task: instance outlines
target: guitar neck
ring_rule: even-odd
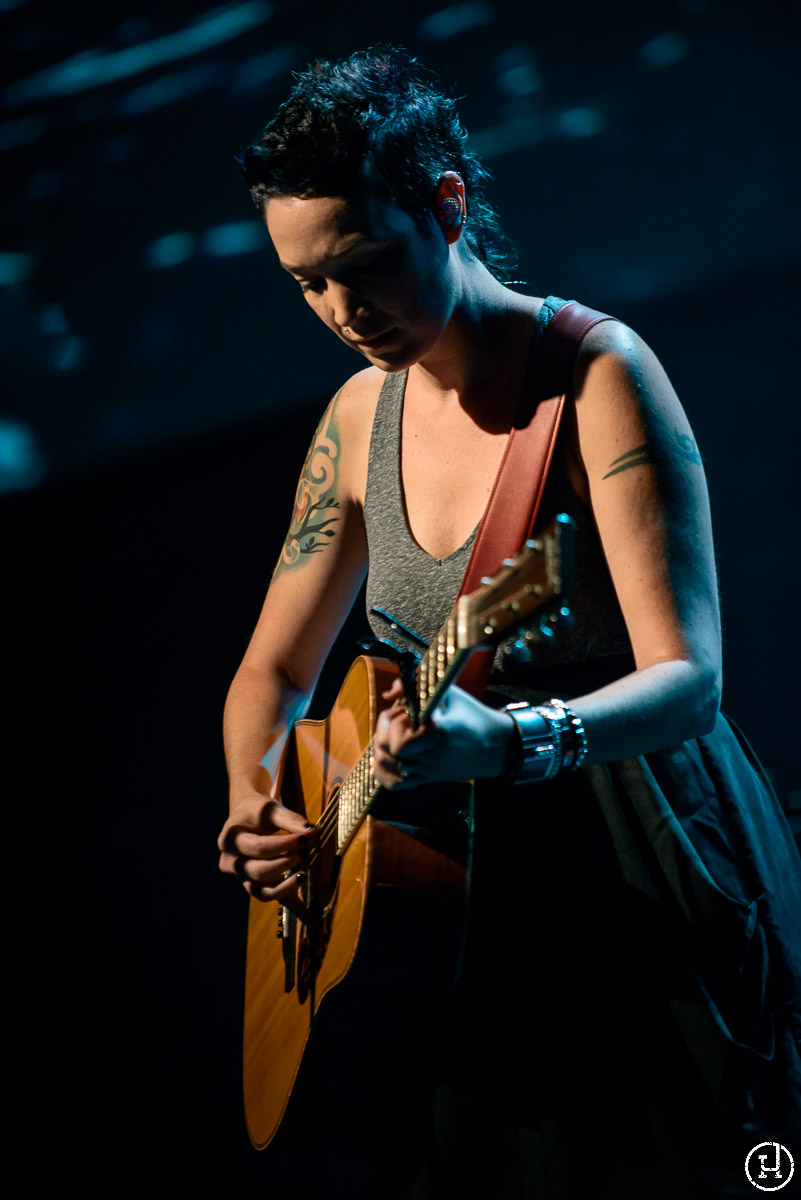
[[[573,522],[566,514],[559,514],[545,532],[535,540],[529,541],[514,559],[505,560],[503,567],[474,592],[460,598],[417,665],[414,682],[418,719],[424,721],[430,716],[458,675],[473,650],[495,644],[508,632],[542,609],[538,626],[525,635],[533,640],[553,636],[553,625],[569,623],[569,613],[564,601],[572,589],[572,550]],[[374,746],[372,738],[365,750],[342,784],[337,799],[337,855],[343,854],[382,787],[373,774]]]
[[[381,790],[381,786],[373,775],[374,743],[372,737],[367,747],[341,785],[335,801],[337,805],[337,856],[343,854],[366,814]]]
[[[470,649],[458,650],[453,635],[457,619],[454,611],[418,665],[415,678],[420,718],[425,719],[432,713],[470,654]],[[373,738],[341,785],[336,802],[338,806],[337,823],[337,855],[343,854],[362,821],[382,789],[373,773],[374,743]]]

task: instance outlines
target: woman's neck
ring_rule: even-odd
[[[498,394],[517,396],[536,314],[542,301],[512,292],[490,274],[488,270],[472,256],[460,264],[457,296],[448,324],[435,346],[417,363],[410,368],[409,383],[418,394],[424,393],[431,402],[458,403],[473,414],[481,425],[492,414],[491,423],[508,415],[499,411]]]

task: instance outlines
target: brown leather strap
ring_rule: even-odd
[[[571,392],[574,363],[582,339],[595,324],[615,318],[571,301],[561,307],[551,319],[539,345],[529,353],[519,407],[458,595],[469,594],[479,586],[482,578],[498,570],[504,558],[516,553],[533,531],[553,455],[566,396]],[[492,668],[495,650],[475,652],[459,676],[459,686],[479,697],[483,694]]]

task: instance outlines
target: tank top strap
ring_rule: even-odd
[[[400,478],[400,444],[403,404],[408,371],[388,374],[382,384],[373,424],[370,443],[365,499],[365,520],[369,522],[369,516],[379,505],[382,520],[388,520],[393,529],[402,536],[406,531],[406,522]]]

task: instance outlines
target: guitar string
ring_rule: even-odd
[[[374,775],[370,761],[373,756],[374,740],[372,737],[366,747],[340,786],[336,796],[325,808],[316,826],[321,832],[317,847],[310,853],[307,869],[312,870],[333,836],[339,835],[339,819],[343,788],[350,781],[355,790],[358,810],[355,821],[350,825],[346,837],[353,833],[381,786]],[[359,780],[358,775],[361,770],[366,770],[366,778]],[[425,713],[430,705],[432,698],[429,694]],[[425,655],[419,667],[425,663]]]
[[[371,738],[366,747],[341,785],[335,800],[329,803],[317,823],[317,829],[322,831],[318,842],[320,849],[327,845],[333,835],[339,833],[339,812],[343,790],[350,780],[355,788],[358,810],[355,822],[348,831],[347,837],[352,833],[365,811],[366,805],[364,801],[371,802],[380,786],[377,781],[370,765],[375,740]],[[421,680],[427,677],[431,666],[434,666],[436,683],[440,683],[434,655],[428,651],[419,662],[415,678],[415,682],[418,687]],[[311,852],[308,867],[312,867],[320,856],[320,850]],[[358,772],[363,769],[362,763],[367,767],[367,780],[358,781]],[[432,698],[429,694],[428,698],[429,706]]]
[[[348,831],[348,836],[352,833],[365,811],[367,804],[371,802],[380,786],[373,772],[370,760],[373,756],[374,739],[372,737],[366,747],[342,783],[334,801],[329,803],[318,821],[317,828],[322,831],[319,840],[320,849],[328,844],[332,836],[339,833],[339,817],[343,789],[350,782],[356,793],[357,806],[356,821]],[[320,850],[310,853],[309,865],[311,868],[320,856]],[[366,779],[358,781],[358,772],[366,769]],[[420,665],[426,660],[425,655]]]
[[[310,852],[307,869],[313,868],[333,836],[338,836],[340,809],[343,790],[350,780],[355,790],[358,810],[355,820],[347,831],[346,840],[353,833],[380,787],[373,772],[370,762],[375,738],[371,738],[366,747],[340,786],[336,798],[327,805],[316,826],[321,832],[317,847]],[[437,661],[437,649],[441,640],[439,636],[418,663],[414,681],[419,700],[426,700],[423,715],[429,710],[438,687],[444,677],[444,672],[440,674],[440,665]],[[358,780],[358,772],[366,768],[367,779]],[[432,672],[433,673],[434,692],[429,691]],[[454,665],[450,660],[448,667]],[[407,709],[409,705],[402,701]]]
[[[327,846],[333,836],[339,834],[339,814],[343,788],[350,780],[355,788],[358,810],[355,821],[347,832],[348,838],[354,830],[380,787],[369,763],[375,740],[371,738],[367,746],[340,786],[335,801],[329,802],[316,826],[321,832],[317,848],[310,853],[308,867],[312,868],[320,857],[323,847]],[[438,637],[419,662],[415,674],[415,684],[419,699],[427,701],[424,712],[428,711],[434,696],[429,690],[429,682],[433,671],[434,693],[442,681],[437,658]],[[363,769],[362,763],[367,766],[367,780],[357,781],[358,772]],[[427,695],[419,695],[421,683]]]
[[[367,746],[343,782],[334,801],[328,804],[317,824],[317,828],[322,831],[321,843],[328,841],[333,833],[338,831],[340,802],[343,788],[350,781],[356,789],[357,798],[361,801],[365,799],[365,795],[358,795],[364,788],[364,783],[358,784],[356,777],[362,763],[369,764],[372,748],[374,743],[372,738]],[[375,781],[375,777],[368,765],[369,772],[366,791],[372,792],[378,789],[377,780],[375,790],[371,785],[370,780]]]

